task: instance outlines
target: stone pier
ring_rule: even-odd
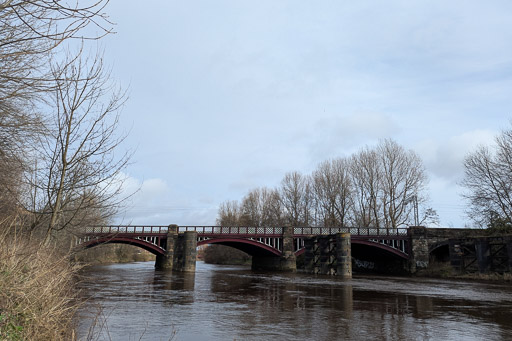
[[[410,242],[409,258],[408,265],[408,272],[412,274],[417,272],[419,270],[427,268],[429,264],[429,241],[427,237],[427,230],[425,227],[413,226],[408,229],[408,234]]]
[[[308,273],[335,275],[344,278],[352,278],[351,240],[350,233],[339,233],[335,235],[317,236],[305,239],[305,269]]]
[[[351,238],[349,233],[338,233],[336,236],[336,246],[337,264],[337,268],[336,275],[345,278],[352,278],[352,271],[351,248]]]
[[[178,229],[178,225],[169,225],[167,236],[165,243],[167,244],[162,246],[166,249],[165,255],[157,255],[155,263],[155,268],[163,270],[170,270],[188,272],[194,272],[196,267],[197,245],[197,233],[192,231],[188,231],[181,234],[177,233]]]

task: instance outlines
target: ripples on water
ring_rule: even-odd
[[[335,277],[276,273],[255,273],[243,267],[210,265],[198,261],[196,273],[166,273],[154,270],[152,262],[95,266],[84,272],[85,279],[81,285],[85,296],[91,297],[83,308],[80,329],[83,338],[87,333],[91,320],[101,306],[103,328],[95,327],[95,340],[168,340],[172,335],[174,340],[385,340],[512,340],[512,290],[510,285],[427,279],[366,276],[356,276],[351,280],[343,280]]]

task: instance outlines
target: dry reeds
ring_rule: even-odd
[[[78,307],[77,294],[74,290],[74,274],[79,270],[69,263],[68,256],[60,254],[53,249],[40,247],[40,244],[11,234],[3,233],[0,237],[0,340],[67,340],[74,339],[73,326],[73,318]]]

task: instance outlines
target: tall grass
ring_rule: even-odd
[[[0,233],[0,340],[75,340],[73,329],[73,319],[79,303],[74,287],[74,277],[79,267],[70,264],[68,255],[59,253],[53,248],[43,248],[38,242],[18,237],[13,233]]]

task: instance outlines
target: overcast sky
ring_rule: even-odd
[[[350,155],[365,145],[374,145],[382,138],[390,138],[421,155],[429,175],[430,204],[439,214],[443,226],[464,226],[467,222],[458,184],[463,174],[462,159],[479,144],[489,144],[500,130],[510,126],[512,95],[512,1],[506,1],[245,1],[217,1],[112,1],[106,9],[116,26],[116,33],[102,40],[106,63],[111,65],[113,77],[129,90],[129,99],[122,112],[121,130],[131,131],[124,146],[136,149],[131,164],[127,169],[127,191],[141,187],[132,199],[130,206],[117,222],[140,224],[214,224],[218,205],[223,201],[241,199],[249,190],[259,186],[276,187],[287,171],[310,173],[322,160]]]

